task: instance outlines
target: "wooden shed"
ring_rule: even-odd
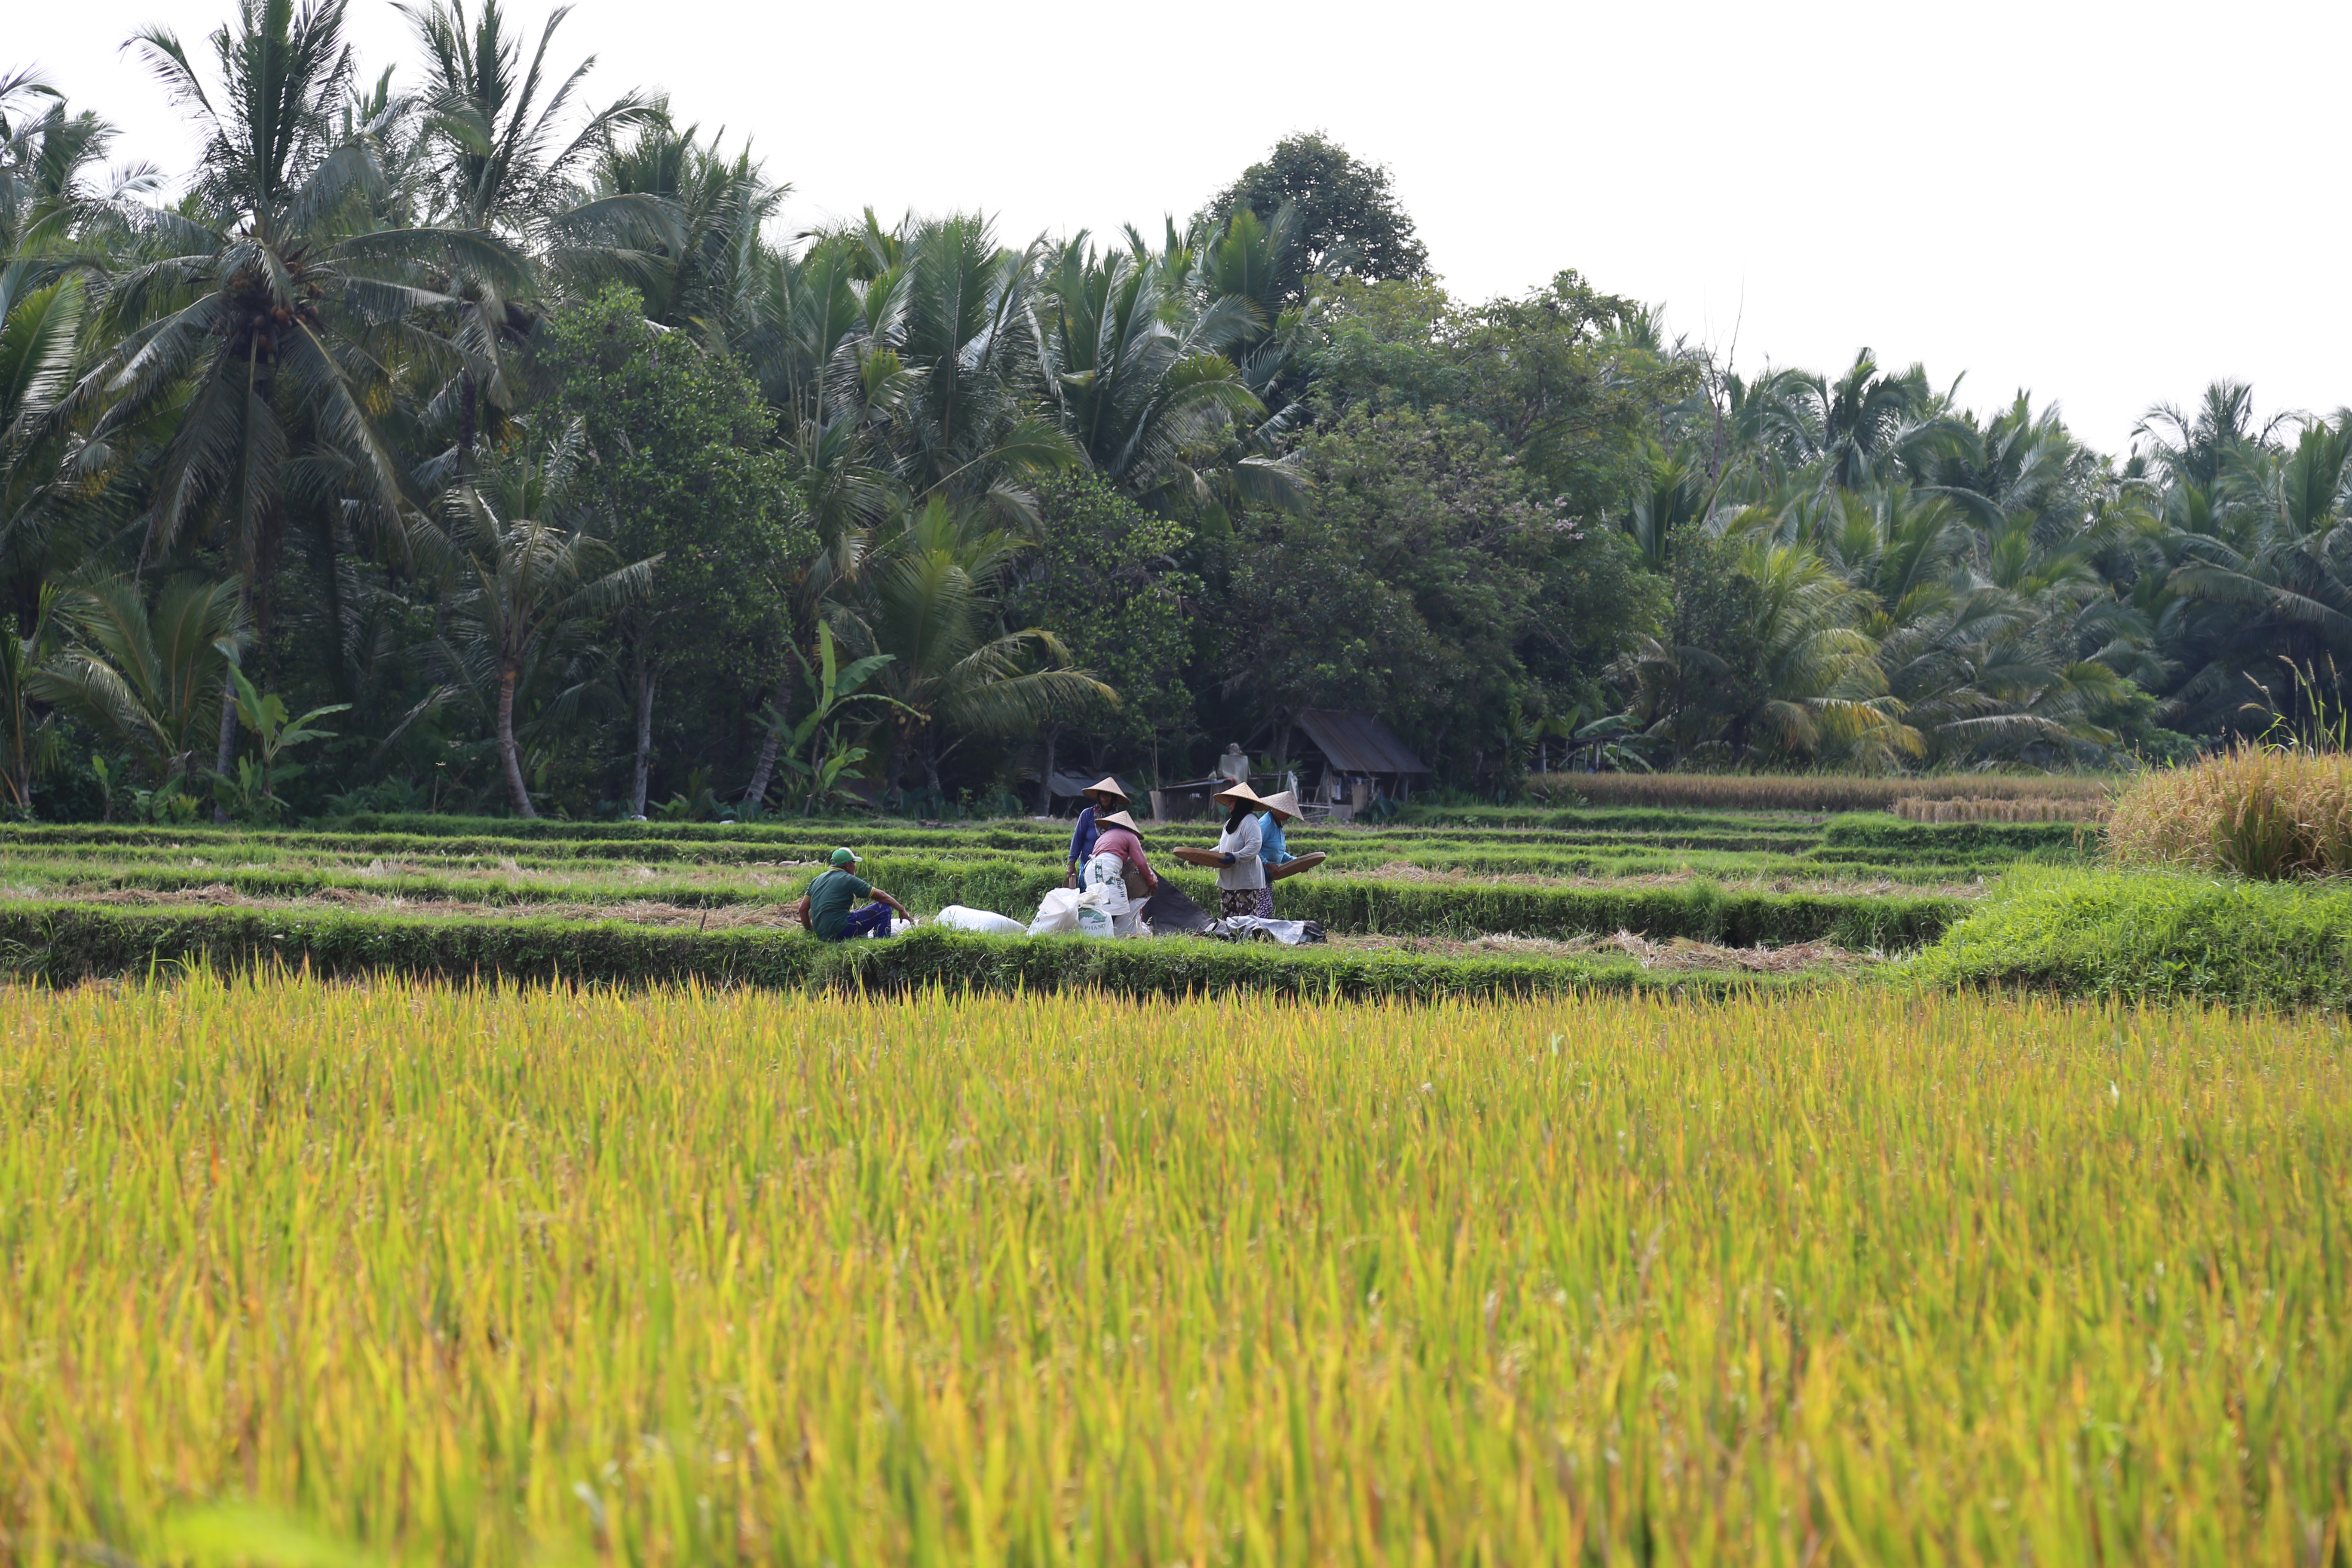
[[[1286,750],[1291,769],[1299,775],[1301,805],[1310,816],[1330,815],[1345,821],[1380,798],[1405,802],[1415,780],[1427,778],[1431,770],[1382,720],[1364,711],[1300,709],[1292,715]]]

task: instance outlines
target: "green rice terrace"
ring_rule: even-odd
[[[2111,790],[2084,784],[2028,800],[1945,784],[1934,798],[1885,792],[1883,809],[1804,810],[1805,790],[1661,779],[1641,784],[1652,804],[1606,804],[1566,795],[1526,807],[1415,808],[1381,825],[1295,825],[1291,847],[1328,859],[1276,885],[1276,914],[1319,924],[1328,940],[1302,948],[1169,935],[1126,941],[968,935],[929,920],[951,903],[1027,920],[1062,879],[1067,821],[1016,818],[950,824],[894,820],[605,823],[425,816],[358,816],[295,831],[80,824],[0,827],[0,965],[54,984],[185,965],[306,967],[315,973],[904,990],[933,984],[1011,992],[1073,987],[1160,996],[1247,990],[1313,997],[1502,995],[1656,989],[1697,994],[1842,983],[1885,983],[2335,1007],[2352,1004],[2352,888],[2340,877],[2271,879],[2167,856],[2116,858],[2106,823]],[[862,871],[924,921],[886,941],[821,943],[799,929],[793,906],[833,847],[845,842],[867,857]],[[1198,903],[1214,905],[1213,879],[1170,852],[1213,841],[1211,824],[1146,824],[1146,847],[1160,874]],[[1815,797],[1846,804],[1842,784]]]
[[[1297,826],[1292,847],[1328,856],[1318,870],[1277,884],[1277,913],[1320,923],[1328,942],[1298,950],[1171,937],[1123,942],[974,937],[921,926],[882,943],[819,944],[799,931],[791,908],[832,847],[848,842],[868,858],[863,872],[923,917],[957,903],[1027,920],[1061,878],[1067,822],[1017,818],[947,826],[896,821],[609,824],[367,815],[302,831],[84,825],[14,826],[0,833],[0,959],[57,983],[199,958],[237,965],[263,954],[337,973],[379,969],[645,981],[1064,984],[1161,992],[1231,987],[1365,994],[1518,993],[1591,986],[1705,987],[1877,970],[1937,940],[2018,866],[2077,866],[2098,850],[2095,822],[1910,821],[1891,813],[1555,805],[1418,811],[1380,826]],[[1213,842],[1211,825],[1146,824],[1154,866],[1198,902],[1213,904],[1213,878],[1174,860],[1171,848]]]

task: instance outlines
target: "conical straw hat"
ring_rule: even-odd
[[[1300,815],[1298,805],[1295,792],[1286,790],[1264,798],[1264,805],[1271,811],[1286,819],[1297,819]]]
[[[1114,797],[1124,803],[1129,798],[1114,776],[1108,776],[1080,793],[1087,796],[1106,795]]]
[[[1253,805],[1263,806],[1265,803],[1244,782],[1235,781],[1224,788],[1214,792],[1211,798],[1215,801],[1238,800]]]
[[[1098,826],[1123,827],[1140,836],[1140,828],[1127,810],[1121,810],[1097,818]]]

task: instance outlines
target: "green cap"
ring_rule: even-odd
[[[832,852],[831,864],[838,868],[846,868],[860,862],[861,858],[848,847],[838,847]]]

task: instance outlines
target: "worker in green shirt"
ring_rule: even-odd
[[[812,881],[807,893],[810,929],[822,940],[838,941],[872,935],[887,936],[891,933],[890,911],[911,922],[913,917],[898,900],[858,877],[853,869],[862,859],[848,847],[838,847],[831,854],[831,867]],[[856,900],[869,896],[876,901],[862,908],[852,909]]]

